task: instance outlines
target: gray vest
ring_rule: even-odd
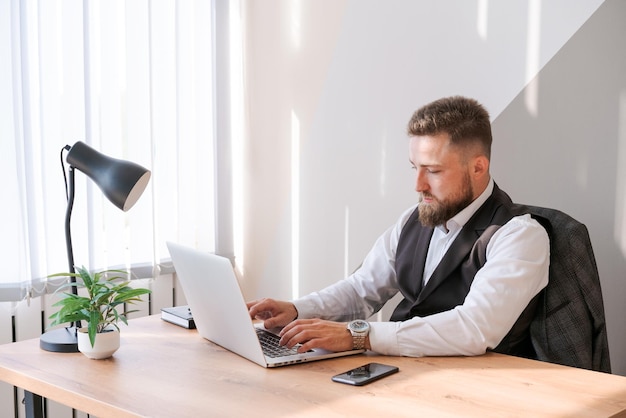
[[[400,235],[396,256],[396,270],[400,291],[405,298],[398,304],[391,317],[391,321],[403,321],[417,316],[422,317],[449,310],[463,303],[476,273],[486,262],[486,247],[492,235],[515,215],[512,202],[508,195],[495,185],[493,193],[470,219],[453,242],[425,286],[421,286],[428,247],[433,231],[433,227],[423,227],[419,221],[417,209],[410,217]],[[533,358],[535,357],[529,337],[529,326],[535,311],[537,298],[534,298],[507,335],[494,351]]]

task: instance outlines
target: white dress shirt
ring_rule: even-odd
[[[497,346],[506,335],[530,301],[548,282],[549,252],[549,238],[544,228],[527,214],[513,218],[499,229],[489,241],[486,251],[486,263],[476,274],[464,303],[450,310],[424,317],[417,317],[401,322],[372,322],[369,337],[371,350],[385,355],[414,356],[478,355]],[[293,301],[298,311],[299,318],[320,318],[339,321],[368,318],[399,291],[395,268],[396,249],[402,228],[417,206],[413,206],[403,213],[397,222],[379,237],[360,268],[350,276],[324,289]],[[469,206],[446,223],[445,227],[436,228],[428,251],[424,280],[426,281],[464,225],[492,193],[494,185],[492,179],[486,190]]]

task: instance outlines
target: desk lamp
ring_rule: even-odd
[[[69,181],[66,185],[68,201],[65,220],[65,227],[66,247],[69,269],[71,273],[75,272],[70,226],[70,222],[74,199],[75,179],[75,168],[84,173],[96,183],[107,198],[116,206],[123,211],[128,211],[137,201],[147,186],[151,175],[150,171],[134,163],[109,157],[104,155],[79,140],[71,147],[67,144],[61,151],[61,155],[64,150],[68,151],[66,160],[69,165],[68,173]],[[77,341],[77,331],[81,326],[79,321],[67,327],[48,331],[40,336],[40,347],[46,351],[61,352],[78,352]],[[77,294],[77,286],[73,285],[71,289],[73,294]],[[76,283],[75,277],[71,277],[71,282]]]

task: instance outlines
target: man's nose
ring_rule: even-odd
[[[415,183],[415,191],[419,193],[426,191],[428,187],[428,185],[423,174],[420,170],[417,170],[416,174]]]

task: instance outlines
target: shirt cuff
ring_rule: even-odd
[[[370,322],[370,332],[369,334],[370,350],[382,355],[398,355],[399,351],[398,341],[397,337],[398,333],[399,322]]]
[[[299,299],[290,301],[294,304],[298,314],[297,319],[308,319],[312,318],[319,317],[319,315],[315,315],[316,310],[316,305],[311,297],[304,297]]]

